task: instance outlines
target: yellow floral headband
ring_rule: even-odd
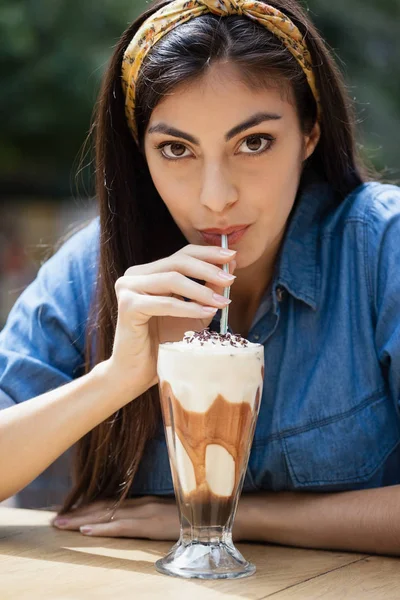
[[[147,19],[139,29],[125,51],[122,64],[122,84],[125,97],[125,111],[129,128],[134,138],[138,143],[138,135],[135,117],[135,91],[139,72],[145,58],[153,46],[168,33],[177,26],[203,14],[212,13],[220,16],[243,15],[261,24],[280,39],[296,59],[302,68],[304,72],[317,104],[319,119],[321,112],[320,100],[312,67],[311,56],[301,33],[294,23],[283,13],[277,9],[260,1],[254,0],[176,0],[160,9]]]

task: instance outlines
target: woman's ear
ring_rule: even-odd
[[[303,161],[307,160],[313,153],[317,145],[321,135],[321,130],[320,125],[318,121],[316,121],[310,133],[305,138],[304,150],[304,154]]]

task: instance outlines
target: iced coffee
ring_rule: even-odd
[[[182,532],[190,532],[192,542],[204,543],[210,536],[217,540],[225,534],[230,535],[237,503],[242,488],[261,399],[264,373],[263,345],[251,343],[240,336],[228,333],[223,335],[207,330],[199,332],[187,332],[181,342],[161,344],[159,348],[158,369],[160,396],[174,487],[180,515]]]

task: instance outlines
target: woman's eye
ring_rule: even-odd
[[[247,138],[242,142],[239,148],[239,152],[250,154],[260,154],[270,148],[275,140],[271,136],[259,135],[255,135]]]
[[[189,156],[191,156],[191,152],[187,149],[185,145],[181,143],[164,143],[157,147],[161,152],[161,153],[165,158],[173,160],[183,158]]]

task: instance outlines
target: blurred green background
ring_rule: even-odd
[[[88,154],[76,180],[82,147],[88,132],[102,74],[122,32],[147,4],[143,0],[3,0],[0,4],[0,112],[2,117],[0,132],[0,197],[2,209],[0,223],[0,328],[18,295],[35,275],[37,269],[52,249],[54,242],[70,228],[94,214],[91,158]],[[364,154],[387,180],[400,181],[399,142],[400,130],[400,0],[309,0],[305,5],[317,27],[321,31],[345,76],[350,95],[355,101],[358,126],[358,141]]]
[[[2,116],[0,135],[0,191],[2,195],[27,195],[61,198],[75,193],[74,178],[78,154],[89,128],[90,118],[102,74],[115,44],[125,27],[147,4],[142,0],[99,0],[95,3],[83,0],[2,0],[0,7],[0,109]],[[359,139],[364,151],[379,170],[385,169],[388,177],[397,178],[399,174],[398,141],[400,136],[400,0],[309,0],[305,5],[331,48],[345,74],[351,96],[355,99],[359,123]]]

